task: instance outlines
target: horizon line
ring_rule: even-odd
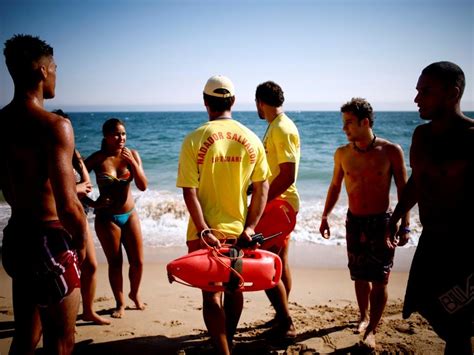
[[[121,109],[117,107],[102,108],[92,107],[88,109],[85,107],[81,108],[64,106],[60,109],[69,113],[132,113],[130,112],[139,113],[162,113],[173,112],[206,113],[206,110],[202,109],[164,109],[156,108],[144,109],[146,108],[138,109],[134,109],[125,107]],[[336,112],[340,114],[340,110],[328,109],[284,109],[284,112],[328,112],[332,113]],[[374,110],[374,114],[386,112],[395,112],[418,113],[416,109],[411,110],[407,109],[378,109],[380,110]],[[233,112],[256,113],[256,110],[246,109],[236,109],[231,111]],[[50,111],[57,109],[57,107],[49,106],[44,107]],[[463,110],[464,113],[474,113],[474,109],[470,110]]]
[[[46,102],[44,107],[49,110],[57,109],[61,108],[65,111],[72,112],[197,112],[206,111],[203,104],[158,104],[154,105],[140,104],[123,105],[97,104],[84,105]],[[340,104],[325,102],[316,105],[307,103],[295,103],[284,105],[283,110],[289,112],[340,112]],[[374,112],[418,112],[416,105],[411,105],[400,103],[378,103],[374,102],[372,105]],[[234,106],[232,112],[256,112],[255,104],[242,103]],[[474,100],[461,103],[465,107],[462,112],[474,112]]]

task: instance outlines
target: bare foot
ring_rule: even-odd
[[[125,308],[126,307],[122,306],[115,309],[112,313],[111,317],[114,318],[122,318],[124,314]]]
[[[136,309],[140,310],[144,310],[146,308],[146,304],[141,302],[137,294],[134,298],[131,294],[129,294],[129,298],[134,302]]]
[[[100,316],[95,312],[93,310],[92,312],[87,314],[85,313],[82,314],[82,320],[86,321],[90,321],[96,324],[101,325],[107,325],[111,324],[111,321]]]
[[[296,329],[292,321],[291,316],[286,319],[282,320],[277,320],[276,324],[269,330],[265,333],[267,338],[286,341],[295,339],[297,335]]]
[[[364,336],[362,341],[362,345],[371,350],[375,350],[376,349],[375,334],[373,331],[368,331],[370,332],[366,332]]]
[[[369,321],[365,319],[360,321],[355,332],[357,334],[361,334],[365,332],[368,326],[369,322]]]

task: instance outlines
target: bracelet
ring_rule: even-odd
[[[203,236],[207,236],[206,235],[211,233],[211,230],[209,229],[206,229],[202,230],[203,231],[197,233],[197,237],[200,238]]]
[[[321,218],[323,220],[327,220],[328,217],[323,215]]]
[[[410,228],[406,227],[402,227],[401,230],[403,233],[410,233],[411,232]]]

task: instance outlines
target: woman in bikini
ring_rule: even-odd
[[[136,308],[141,310],[145,308],[139,297],[138,292],[143,270],[143,251],[141,227],[131,191],[131,183],[133,179],[137,188],[143,192],[147,187],[147,181],[138,152],[125,147],[126,139],[126,132],[124,123],[116,118],[111,118],[105,122],[102,129],[104,137],[102,141],[101,149],[86,159],[85,163],[88,170],[95,172],[101,198],[109,199],[109,206],[95,210],[95,229],[102,246],[108,262],[108,269],[109,279],[116,302],[116,308],[112,314],[113,318],[122,318],[125,308],[125,301],[123,291],[123,278],[122,271],[123,257],[121,248],[123,244],[130,265],[129,269],[130,289],[129,297],[134,303]]]

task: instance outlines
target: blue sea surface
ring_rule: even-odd
[[[174,191],[177,166],[181,143],[185,135],[207,120],[207,112],[134,112],[112,113],[103,112],[99,113],[70,113],[75,130],[76,144],[84,158],[99,149],[102,137],[101,127],[104,121],[111,117],[117,117],[125,122],[127,130],[127,145],[139,151],[152,189]],[[301,139],[301,160],[298,184],[302,198],[316,197],[320,198],[324,196],[332,174],[334,152],[337,147],[348,142],[343,132],[340,113],[336,112],[287,112],[299,128]],[[415,127],[422,122],[416,112],[383,112],[377,114],[374,132],[378,135],[400,144],[407,155],[411,141],[411,136]],[[233,117],[254,131],[262,139],[268,123],[258,118],[256,112],[234,112]]]
[[[117,117],[125,121],[127,132],[127,145],[140,153],[149,182],[149,190],[143,193],[136,191],[137,209],[140,213],[145,243],[151,246],[183,245],[188,215],[181,196],[181,190],[174,187],[181,143],[187,134],[208,120],[206,111],[200,112],[121,112],[69,113],[75,130],[76,144],[84,158],[100,148],[102,136],[101,128],[104,121],[111,117]],[[347,199],[343,190],[339,202],[330,218],[332,237],[328,242],[319,236],[319,225],[327,189],[332,176],[333,166],[333,155],[337,147],[347,143],[343,130],[340,112],[287,112],[299,129],[301,140],[301,160],[297,185],[302,201],[298,224],[292,239],[297,242],[302,241],[330,244],[344,244],[344,228]],[[423,123],[416,112],[381,112],[376,115],[374,130],[375,134],[400,144],[407,159],[414,127]],[[234,112],[233,117],[254,131],[262,139],[268,124],[260,119],[255,112]],[[393,193],[393,206],[397,195]]]
[[[199,112],[69,112],[74,129],[76,146],[84,158],[100,148],[102,137],[102,125],[108,118],[115,117],[124,121],[127,132],[127,146],[139,152],[149,183],[149,189],[144,192],[133,190],[136,201],[136,207],[141,219],[145,246],[157,247],[183,245],[188,216],[181,194],[181,190],[175,187],[176,174],[181,143],[187,134],[208,120],[206,111]],[[337,147],[347,143],[346,137],[342,129],[342,120],[339,112],[290,112],[286,114],[293,119],[299,129],[301,140],[301,159],[297,185],[301,199],[301,208],[299,212],[297,226],[292,236],[294,243],[307,242],[329,244],[345,244],[345,216],[347,208],[347,198],[344,189],[339,201],[329,219],[331,230],[331,240],[325,240],[319,234],[320,218],[323,210],[327,189],[331,180],[333,169],[333,156]],[[377,112],[373,129],[375,134],[400,145],[404,151],[407,168],[410,175],[408,155],[413,132],[416,126],[424,123],[416,112]],[[255,112],[234,112],[233,117],[254,131],[262,139],[268,124],[260,119]],[[412,210],[412,245],[416,245],[421,228],[419,224],[417,207]],[[0,225],[4,225],[8,219],[9,209],[2,203],[0,209]],[[397,198],[394,186],[391,193],[391,207],[395,206]],[[92,225],[93,214],[89,212],[89,220]],[[96,186],[91,197],[97,197]],[[95,177],[92,173],[92,180],[95,186]]]

